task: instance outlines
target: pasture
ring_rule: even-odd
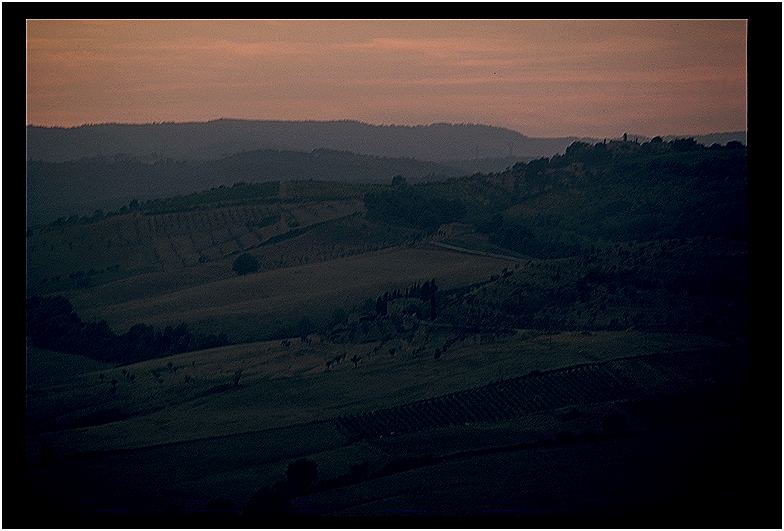
[[[148,278],[130,279],[72,298],[75,309],[86,320],[105,319],[114,330],[123,332],[138,322],[160,326],[185,322],[194,330],[205,333],[227,333],[232,342],[245,342],[280,336],[305,317],[317,325],[323,324],[336,309],[346,310],[368,299],[374,299],[386,290],[405,287],[414,282],[435,278],[439,286],[446,289],[463,285],[499,272],[512,262],[503,259],[472,255],[446,250],[401,247],[392,248],[325,261],[201,283],[197,285],[156,295],[152,295]],[[168,290],[164,280],[160,290]]]

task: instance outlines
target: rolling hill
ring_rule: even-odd
[[[264,149],[306,151],[322,148],[383,157],[409,157],[421,160],[441,161],[507,157],[529,157],[550,156],[565,149],[576,137],[552,138],[533,138],[505,128],[474,124],[451,124],[441,123],[419,126],[373,125],[355,121],[264,121],[221,119],[207,122],[136,124],[106,124],[86,125],[70,128],[27,126],[27,156],[29,160],[61,161],[121,153],[139,157],[207,160],[242,151]]]
[[[28,225],[34,225],[53,220],[61,216],[92,214],[96,209],[107,210],[115,209],[134,199],[144,200],[194,192],[218,186],[229,186],[238,182],[254,183],[285,180],[352,181],[389,182],[395,176],[399,175],[411,181],[451,177],[463,174],[460,169],[434,162],[425,162],[408,158],[387,158],[321,149],[310,152],[266,150],[260,150],[237,153],[213,160],[184,160],[162,159],[149,163],[134,157],[95,157],[65,162],[27,161],[27,204]]]
[[[184,195],[132,203],[113,213],[65,219],[27,230],[27,322],[26,494],[59,519],[90,518],[102,528],[129,514],[213,523],[264,526],[272,514],[300,523],[305,516],[472,515],[512,514],[536,528],[540,517],[572,517],[583,524],[623,511],[667,516],[687,508],[694,519],[714,514],[716,503],[745,516],[748,512],[738,501],[753,483],[747,457],[760,443],[747,419],[748,307],[747,149],[736,144],[706,147],[689,140],[656,141],[647,142],[572,143],[560,156],[517,163],[502,172],[422,182],[289,180],[216,187]],[[239,274],[232,263],[242,253],[256,257],[259,271]],[[246,168],[241,154],[221,159],[229,179]],[[298,462],[318,471],[304,488],[291,472]],[[215,161],[168,163],[167,169],[207,167]]]

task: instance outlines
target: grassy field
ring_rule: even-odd
[[[248,252],[257,257],[262,271],[277,269],[310,263],[315,263],[372,251],[409,241],[419,235],[409,230],[375,225],[358,216],[352,215],[300,227],[270,237],[261,242],[254,240],[247,247]],[[78,303],[79,307],[86,308],[103,305],[110,293],[112,303],[124,302],[147,297],[152,297],[237,276],[231,267],[236,254],[226,258],[168,271],[159,270],[141,273],[90,287],[66,290],[60,293]]]
[[[688,348],[719,347],[725,343],[706,337],[680,334],[649,334],[630,332],[608,332],[585,336],[580,334],[532,335],[523,332],[483,345],[477,335],[456,343],[437,360],[431,354],[438,345],[394,340],[382,343],[336,345],[327,343],[304,344],[295,339],[288,348],[275,341],[238,345],[184,354],[78,375],[53,385],[31,387],[28,400],[28,417],[35,432],[29,438],[31,456],[35,456],[42,444],[51,444],[66,453],[138,447],[270,428],[334,418],[341,415],[397,405],[540,371],[578,364]],[[327,371],[326,362],[345,353],[344,361]],[[363,357],[356,368],[349,360],[355,355]],[[236,386],[233,382],[238,370],[242,371]]]
[[[36,388],[47,387],[72,380],[86,373],[109,369],[113,365],[70,353],[56,352],[27,345],[26,374],[28,388]]]
[[[393,248],[323,262],[267,271],[205,283],[156,296],[148,294],[151,288],[146,279],[131,279],[74,297],[72,301],[79,314],[88,320],[105,319],[116,331],[124,331],[134,324],[141,322],[157,325],[176,324],[183,321],[197,331],[215,333],[226,332],[234,342],[258,340],[277,333],[286,326],[293,326],[305,316],[316,324],[323,323],[335,309],[348,309],[368,298],[374,299],[386,290],[405,287],[414,282],[435,278],[439,286],[445,288],[456,287],[497,273],[511,263],[507,260],[471,255],[444,250],[413,248]]]

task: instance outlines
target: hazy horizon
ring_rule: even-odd
[[[532,137],[611,137],[625,132],[649,136],[660,134],[699,134],[746,130],[746,22],[742,20],[593,21],[459,20],[373,20],[146,21],[30,21],[27,27],[28,86],[27,125],[66,127],[102,123],[201,122],[234,115],[250,120],[331,121],[353,120],[374,124],[474,123],[503,127]]]
[[[413,123],[409,124],[393,123],[377,123],[351,118],[340,118],[325,120],[313,120],[307,119],[293,120],[277,118],[251,118],[229,117],[219,117],[200,120],[185,120],[181,121],[165,120],[159,120],[144,122],[107,122],[83,123],[72,125],[48,125],[28,122],[27,127],[34,127],[54,129],[77,129],[82,127],[105,126],[109,125],[136,126],[174,124],[198,124],[222,121],[284,122],[305,123],[357,123],[377,127],[427,127],[439,125],[492,127],[506,129],[525,136],[532,136],[523,131],[500,125],[485,123],[436,121],[425,123]],[[748,131],[745,127],[734,130],[714,130],[703,132],[678,132],[666,131],[647,135],[634,131],[624,131],[606,138],[620,138],[624,132],[631,136],[644,136],[648,137],[661,136],[676,136],[680,137],[695,136],[705,136],[713,134],[725,134]],[[538,138],[567,138],[571,137],[586,138],[599,138],[591,135],[579,135],[566,132],[553,136],[543,136]]]

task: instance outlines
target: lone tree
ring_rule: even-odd
[[[239,275],[243,275],[259,271],[260,265],[255,256],[246,253],[239,256],[233,263],[233,270]]]

